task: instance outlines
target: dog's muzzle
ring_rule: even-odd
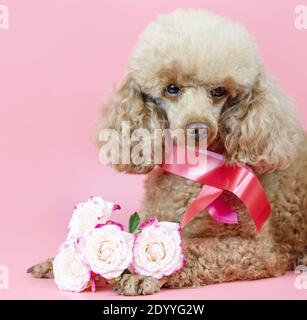
[[[204,123],[193,122],[188,125],[187,126],[187,134],[191,137],[198,141],[205,139],[207,139],[209,135],[209,127]]]

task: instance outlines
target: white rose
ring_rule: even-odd
[[[63,290],[76,292],[80,292],[90,286],[91,280],[91,271],[89,267],[85,262],[83,258],[80,253],[71,246],[62,246],[61,250],[56,256],[53,263],[54,280],[57,285],[59,289]]]
[[[115,205],[114,203],[105,201],[101,198],[97,196],[92,197],[86,202],[81,203],[76,206],[71,219],[69,223],[69,232],[66,240],[73,240],[77,239],[95,228],[97,224],[101,224],[106,223],[110,218],[113,210],[121,209],[119,205]]]
[[[132,261],[132,251],[135,235],[123,231],[123,227],[119,224],[109,221],[107,224],[101,225],[87,234],[82,241],[82,253],[90,267],[92,271],[100,275],[104,278],[108,280],[118,277],[124,270],[128,268]]]
[[[183,267],[185,262],[182,250],[181,243],[180,227],[178,223],[164,222],[160,222],[160,224],[156,218],[144,223],[141,227],[141,233],[137,235],[133,250],[133,261],[132,265],[135,273],[142,275],[149,276],[159,279],[178,271]]]

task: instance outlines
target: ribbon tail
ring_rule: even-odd
[[[242,201],[245,206],[249,211],[253,219],[256,226],[257,231],[259,231],[264,223],[268,218],[271,210],[270,205],[263,188],[260,182],[254,174],[250,172],[242,181],[232,192]]]
[[[200,192],[196,198],[191,204],[188,208],[182,219],[182,228],[197,215],[203,210],[205,209],[215,200],[222,194],[223,190],[219,189],[209,186],[203,186],[202,190]]]
[[[203,186],[201,191],[196,198],[188,208],[182,219],[182,228],[193,219],[197,215],[203,210],[206,209],[211,217],[215,220],[222,223],[231,224],[237,224],[238,220],[237,213],[226,203],[220,198],[221,193],[222,195],[223,190],[219,189],[209,186]]]
[[[210,214],[212,218],[219,222],[227,224],[237,224],[238,222],[238,217],[236,211],[231,208],[227,203],[220,198],[216,198],[207,208],[208,213]]]

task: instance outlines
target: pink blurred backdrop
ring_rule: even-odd
[[[306,63],[307,49],[307,30],[297,30],[294,26],[294,8],[299,4],[304,4],[304,0],[271,1],[249,0],[188,0],[184,1],[142,0],[49,0],[0,0],[0,4],[8,6],[10,14],[10,30],[0,30],[0,181],[1,216],[0,225],[0,263],[9,266],[9,290],[0,290],[0,299],[13,298],[96,298],[100,299],[117,297],[109,290],[103,291],[94,296],[88,293],[81,295],[59,293],[51,280],[34,280],[25,274],[25,269],[38,260],[54,255],[66,232],[66,226],[75,203],[82,201],[95,194],[122,204],[124,210],[116,217],[125,223],[129,214],[137,209],[142,195],[142,177],[120,174],[99,164],[97,151],[90,142],[91,126],[98,113],[98,107],[101,100],[121,77],[139,33],[157,14],[179,8],[201,8],[229,17],[244,24],[258,41],[261,55],[268,70],[279,79],[279,84],[295,99],[306,128],[307,120],[307,95],[306,91],[307,73]],[[221,285],[201,289],[163,291],[154,298],[307,298],[307,291],[293,289],[293,275],[289,274],[283,278]]]

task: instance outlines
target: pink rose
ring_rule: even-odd
[[[111,215],[114,210],[120,209],[120,205],[116,205],[112,202],[104,201],[100,196],[91,197],[88,201],[77,204],[71,219],[69,223],[69,232],[66,240],[72,241],[77,239],[82,236],[86,233],[94,229],[97,224],[101,223],[106,223],[110,219]]]
[[[53,263],[54,280],[57,285],[59,289],[63,290],[76,292],[80,292],[90,286],[91,275],[91,271],[89,267],[85,262],[83,258],[78,251],[71,246],[62,246],[60,252],[56,256]]]
[[[184,265],[184,258],[181,245],[180,225],[176,223],[166,222],[159,222],[156,218],[144,223],[141,227],[141,233],[138,234],[133,248],[133,264],[134,272],[141,275],[150,276],[159,279],[180,270]]]
[[[80,245],[82,254],[93,272],[100,275],[104,278],[109,280],[120,276],[123,271],[128,268],[132,261],[132,250],[135,237],[134,235],[123,231],[123,227],[119,224],[110,221],[106,224],[100,225],[85,236]]]

